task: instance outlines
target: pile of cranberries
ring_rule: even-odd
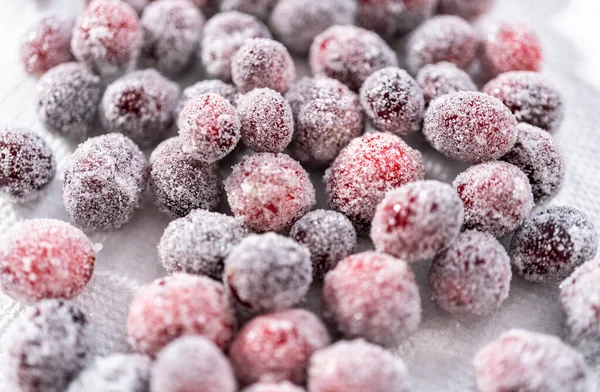
[[[28,32],[19,50],[26,73],[40,77],[37,104],[40,121],[49,132],[82,142],[62,165],[62,199],[69,223],[53,219],[34,219],[17,224],[0,238],[0,289],[15,300],[32,306],[10,327],[5,372],[16,391],[229,392],[405,392],[412,390],[408,371],[402,360],[385,349],[395,347],[420,328],[423,301],[433,301],[446,313],[484,317],[498,310],[509,296],[512,276],[538,283],[560,282],[569,340],[589,358],[600,358],[600,262],[596,258],[598,235],[590,217],[571,206],[544,206],[559,192],[565,176],[564,158],[551,132],[558,130],[564,113],[562,95],[540,71],[543,61],[540,39],[527,25],[503,22],[481,35],[471,22],[492,7],[494,0],[330,0],[312,1],[280,0],[91,0],[76,21],[47,16]],[[85,291],[95,267],[102,268],[101,246],[90,241],[85,232],[115,230],[132,220],[145,197],[153,197],[156,208],[172,218],[157,246],[157,256],[167,275],[142,287],[131,303],[125,327],[132,352],[89,359],[95,332],[84,311],[69,301]],[[591,391],[593,376],[582,355],[555,337],[513,329],[481,349],[473,361],[478,391]],[[57,163],[45,136],[16,126],[0,129],[0,195],[15,203],[36,203],[55,176]],[[421,131],[429,145],[447,159],[471,165],[450,184],[425,178],[423,155],[401,138]],[[201,80],[184,90],[171,79],[192,68],[196,62],[215,80]],[[321,292],[322,315],[299,308],[309,292]],[[428,295],[411,269],[428,258]],[[478,62],[489,80],[480,93],[470,74]],[[297,78],[297,63],[290,53],[306,57],[312,76]],[[406,35],[406,58],[400,62],[392,41]],[[330,210],[312,208],[324,198]],[[507,250],[499,240],[510,235]],[[374,250],[364,246],[370,236]]]

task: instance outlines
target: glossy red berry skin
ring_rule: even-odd
[[[55,16],[49,16],[42,19],[26,33],[21,44],[19,53],[26,72],[34,76],[41,76],[53,67],[66,62],[72,61],[73,57],[70,46],[73,25],[73,21],[63,20]]]
[[[514,71],[539,71],[543,60],[541,43],[536,33],[524,24],[504,22],[496,26],[487,36],[482,44],[482,61],[489,75],[493,77],[505,72]]]

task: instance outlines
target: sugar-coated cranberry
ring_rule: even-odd
[[[570,275],[576,267],[590,260],[595,256],[598,245],[598,234],[590,218],[582,212],[572,207],[564,206],[557,206],[538,211],[529,216],[520,229],[515,232],[510,247],[511,261],[517,273],[530,281],[543,283],[560,281]]]
[[[595,389],[595,377],[583,358],[579,353],[556,337],[549,335],[517,329],[513,329],[503,334],[496,340],[483,347],[475,356],[473,363],[478,390],[482,392],[515,391],[574,392],[587,392]]]
[[[26,33],[20,46],[20,56],[26,72],[35,76],[41,76],[52,68],[60,64],[71,61],[73,57],[70,46],[72,33],[73,23],[72,21],[63,20],[56,16],[49,16],[42,19]]]
[[[269,17],[278,0],[221,0],[221,11],[237,11],[252,15],[264,21],[266,21]]]
[[[241,218],[252,229],[259,232],[274,231],[284,233],[288,231],[294,222],[309,211],[315,203],[315,190],[309,178],[308,174],[297,161],[284,154],[260,153],[250,156],[244,157],[241,162],[234,166],[231,175],[225,180],[225,187],[228,201],[234,215]]]
[[[417,181],[389,191],[377,207],[371,228],[371,238],[376,249],[408,262],[427,259],[432,257],[440,251],[448,247],[457,237],[462,226],[464,213],[462,202],[452,187],[447,184],[436,181]]]
[[[134,351],[144,354],[155,356],[161,349],[172,341],[182,336],[191,335],[201,335],[215,343],[220,348],[225,349],[229,344],[236,328],[236,321],[233,307],[222,285],[207,277],[190,275],[183,273],[176,273],[171,276],[159,279],[141,289],[131,303],[127,320],[127,328],[128,340]]]
[[[83,140],[88,136],[95,123],[103,89],[100,77],[91,72],[84,64],[73,62],[69,62],[55,67],[49,71],[41,78],[37,88],[37,113],[41,121],[49,130],[76,140]]]
[[[286,311],[259,316],[249,322],[240,332],[233,342],[229,354],[237,376],[244,385],[259,381],[274,382],[287,380],[297,384],[303,384],[306,379],[306,372],[310,357],[316,351],[326,346],[331,342],[328,333],[324,325],[314,314],[302,309],[295,309]]]
[[[294,62],[287,50],[282,44],[271,39],[263,38],[256,38],[252,39],[248,39],[240,48],[232,58],[231,67],[232,81],[243,94],[255,88],[269,88],[281,93],[285,93],[295,78],[295,67]]]
[[[292,85],[285,98],[290,102],[294,118],[295,129],[291,149],[293,153],[300,161],[310,163],[319,166],[329,164],[352,139],[363,134],[364,130],[364,119],[358,96],[342,83],[336,80],[323,76],[305,77]]]
[[[150,357],[134,354],[113,354],[106,357],[99,357],[94,359],[79,375],[70,385],[67,391],[72,392],[149,392],[150,373],[152,365]]]
[[[375,133],[362,136],[353,140],[342,151],[325,173],[324,180],[329,207],[344,214],[361,229],[368,228],[375,212],[377,204],[383,199],[386,192],[410,182],[422,180],[424,176],[422,158],[419,152],[411,148],[400,138],[388,133]]]
[[[56,162],[52,151],[45,141],[35,133],[20,128],[6,128],[0,131],[0,196],[4,196],[14,202],[26,202],[41,196],[42,192],[54,177],[56,170]]]
[[[363,340],[355,340],[351,341],[340,341],[329,347],[319,351],[311,358],[309,370],[308,389],[312,392],[329,392],[333,391],[356,392],[407,392],[411,391],[409,375],[403,361],[381,347],[368,343]]]
[[[7,359],[3,364],[8,383],[14,386],[16,391],[29,392],[63,392],[68,386],[71,381],[85,365],[87,357],[91,344],[91,336],[86,317],[80,309],[70,302],[55,299],[41,301],[27,310],[8,329],[5,336]]]
[[[93,273],[95,258],[95,247],[83,232],[68,223],[52,219],[33,219],[15,225],[4,235],[0,249],[0,286],[2,291],[14,299],[24,303],[31,303],[48,298],[64,298],[69,299],[78,295],[88,283]]]
[[[463,91],[478,91],[477,87],[469,75],[469,74],[457,67],[455,64],[447,62],[441,62],[434,64],[429,64],[420,69],[417,75],[416,79],[423,93],[426,105],[438,97],[448,94]]]
[[[294,130],[294,121],[291,107],[281,94],[268,88],[255,89],[240,97],[237,109],[241,124],[242,139],[245,145],[257,152],[271,152],[275,153],[283,151],[291,141]]]
[[[541,203],[546,202],[554,197],[559,191],[563,183],[565,175],[565,171],[564,158],[553,137],[547,132],[541,129],[525,123],[520,123],[517,127],[519,131],[517,141],[513,148],[506,154],[501,159],[518,167],[528,176],[532,189],[535,203]]]
[[[168,273],[185,272],[195,274],[205,275],[217,280],[221,280],[224,266],[223,265],[224,260],[238,243],[249,234],[248,228],[238,219],[218,213],[201,210],[195,210],[186,216],[171,222],[165,230],[158,245],[158,253],[160,261]]]
[[[509,256],[503,246],[491,234],[471,230],[461,233],[449,247],[434,258],[429,274],[429,286],[434,300],[442,309],[455,314],[472,314],[478,316],[485,316],[497,310],[508,296],[512,274]]]
[[[155,0],[121,0],[123,1],[130,5],[138,14],[141,14],[146,5]],[[96,0],[86,0],[86,4],[89,4]],[[103,0],[106,1],[113,1],[111,0]]]
[[[339,330],[347,337],[360,337],[376,344],[395,345],[416,331],[421,319],[421,301],[415,278],[407,263],[384,254],[368,251],[347,257],[338,263],[336,267],[326,275],[323,291],[326,313],[332,319]]]
[[[188,65],[194,57],[197,51],[205,21],[204,17],[197,7],[190,0],[160,0],[152,3],[146,7],[141,18],[141,23],[144,33],[144,40],[142,52],[143,56],[147,60],[159,70],[163,72],[175,73],[180,71]]]
[[[511,111],[519,122],[524,122],[549,131],[555,131],[562,122],[564,115],[563,99],[560,93],[545,77],[538,73],[526,71],[514,71],[504,73],[487,83],[483,88],[483,92],[501,100]]]
[[[424,136],[435,149],[449,158],[468,163],[478,163],[500,158],[514,146],[518,136],[517,121],[510,111],[498,100],[479,92],[459,92],[445,95],[431,102],[425,116],[423,130]]]
[[[304,298],[312,281],[312,268],[309,250],[291,239],[274,233],[248,236],[234,247],[226,258],[223,279],[225,285],[234,297],[242,304],[260,312],[282,310],[293,306]]]
[[[496,26],[487,36],[482,45],[482,61],[488,72],[491,76],[496,76],[502,73],[512,71],[540,71],[542,60],[542,52],[541,43],[535,32],[525,25],[518,23],[513,23],[503,22]]]
[[[410,70],[415,74],[425,65],[443,62],[450,62],[462,69],[468,68],[476,57],[479,42],[475,31],[469,23],[457,16],[437,16],[420,25],[411,35],[407,43],[407,63]]]
[[[223,158],[235,148],[241,137],[241,123],[235,108],[226,98],[214,93],[206,93],[189,100],[181,111],[178,118],[179,133],[182,144],[183,151],[202,161],[209,163],[215,162]]]
[[[383,37],[390,39],[408,33],[433,15],[438,0],[358,0],[358,21],[363,27],[376,32]]]
[[[254,384],[251,386],[241,391],[244,392],[305,392],[305,390],[291,383],[285,381],[276,383],[268,382],[263,382]]]
[[[353,253],[357,245],[357,236],[356,231],[349,219],[342,214],[334,211],[322,210],[317,210],[308,213],[295,223],[290,232],[290,237],[308,248],[310,252],[313,269],[313,276],[318,279],[323,278],[325,274],[336,266],[339,261]]]
[[[187,336],[179,339],[170,344],[160,352],[152,369],[150,392],[233,392],[237,391],[237,385],[231,365],[224,354],[211,341],[199,336]]]
[[[173,137],[163,142],[152,152],[149,162],[150,175],[149,184],[154,194],[155,204],[161,211],[175,217],[184,217],[194,209],[215,210],[220,206],[222,194],[222,177],[216,164],[209,164],[198,160],[183,151],[182,140],[178,137]]]
[[[439,0],[439,12],[446,14],[450,14],[459,16],[467,20],[472,20],[489,11],[496,0]]]
[[[387,67],[379,70],[371,74],[365,81],[360,90],[360,98],[362,107],[368,117],[375,128],[380,131],[389,132],[402,136],[420,130],[424,112],[424,102],[423,93],[415,80],[404,70],[394,67]]]
[[[271,15],[269,22],[275,36],[280,41],[291,51],[300,55],[306,55],[315,37],[330,27],[336,25],[348,25],[354,23],[356,5],[354,0],[326,0],[322,1],[304,0],[279,0],[276,5]]]
[[[210,76],[227,81],[231,79],[231,71],[232,59],[237,52],[247,39],[258,38],[271,38],[271,34],[266,25],[256,18],[250,15],[235,11],[221,12],[207,22],[204,29],[201,47],[201,56],[202,62],[206,71]]]
[[[237,102],[239,95],[237,88],[234,86],[217,79],[210,80],[203,80],[192,85],[184,89],[179,102],[178,112],[181,112],[187,103],[191,99],[207,93],[212,93],[217,94],[228,100],[233,106],[237,106]]]
[[[396,54],[383,39],[373,32],[359,27],[349,25],[341,26],[337,25],[329,28],[315,38],[311,46],[309,59],[312,72],[316,75],[325,75],[338,80],[345,84],[354,91],[358,90],[370,74],[382,68],[398,65]]]
[[[135,210],[139,207],[143,192],[146,186],[147,174],[146,158],[140,149],[129,138],[117,133],[113,133],[88,139],[77,148],[67,162],[64,177],[62,201],[68,215],[75,225],[86,231],[114,229],[119,228],[133,217]]]
[[[71,44],[72,51],[76,59],[86,65],[96,73],[102,76],[110,76],[123,73],[132,68],[136,61],[142,47],[143,33],[135,10],[124,1],[111,0],[107,1],[95,0],[87,7],[79,19],[73,33]]]

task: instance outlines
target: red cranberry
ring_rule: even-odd
[[[73,381],[69,387],[68,392],[89,392],[112,391],[144,392],[149,391],[150,374],[152,365],[151,359],[145,356],[134,354],[113,354],[106,357],[98,357],[81,372],[75,381]]]
[[[64,298],[69,299],[78,295],[88,283],[93,273],[96,252],[94,246],[83,232],[65,222],[52,219],[33,219],[13,226],[4,237],[0,249],[0,286],[4,292],[12,298],[24,303],[31,303],[47,298]]]
[[[506,72],[487,83],[483,88],[483,92],[501,100],[510,110],[519,122],[524,122],[549,131],[555,131],[562,122],[564,115],[563,101],[560,92],[540,74],[535,72],[522,71]]]
[[[497,159],[509,151],[514,145],[518,136],[517,121],[511,113],[500,101],[478,92],[459,92],[442,96],[431,103],[425,117],[423,131],[425,137],[434,148],[444,155],[456,160],[468,163],[477,163]]]
[[[283,233],[288,231],[294,222],[310,210],[315,203],[315,191],[307,173],[299,163],[284,154],[260,153],[250,156],[244,157],[241,162],[234,166],[231,175],[225,180],[225,187],[229,204],[235,216],[242,218],[247,225],[254,230],[259,232],[274,231]]]
[[[70,47],[73,24],[73,21],[66,21],[54,16],[49,16],[42,19],[26,33],[20,47],[20,54],[21,60],[27,73],[36,76],[41,76],[52,68],[60,64],[71,61],[73,58]]]
[[[237,106],[237,102],[239,95],[237,88],[232,85],[216,79],[211,80],[203,80],[195,84],[184,89],[179,103],[178,110],[179,114],[191,99],[207,93],[212,93],[217,94],[228,100],[233,106]]]
[[[462,202],[452,187],[446,184],[436,181],[418,181],[401,186],[388,192],[385,197],[377,207],[371,229],[371,238],[376,249],[408,262],[427,259],[433,256],[450,245],[459,234],[463,221],[463,207]]]
[[[279,383],[263,382],[255,384],[243,390],[242,392],[304,392],[305,390],[291,383],[283,381]]]
[[[512,71],[540,71],[542,60],[542,51],[541,44],[535,32],[525,25],[517,23],[512,23],[504,22],[495,27],[493,31],[487,35],[482,48],[482,60],[488,72],[492,76],[496,76],[502,73]]]
[[[124,2],[128,4],[139,14],[141,14],[143,10],[146,6],[149,3],[156,0],[123,0]],[[88,5],[94,1],[95,0],[86,0],[86,4]],[[106,1],[113,1],[111,0],[103,0]]]
[[[478,46],[477,34],[471,25],[461,18],[453,16],[437,16],[420,25],[412,34],[407,44],[407,62],[409,69],[416,74],[423,66],[443,62],[450,62],[462,69],[467,69],[475,59]]]
[[[266,21],[277,3],[278,0],[221,0],[221,11],[237,11],[252,15],[264,21]]]
[[[543,391],[548,392],[583,391],[590,391],[594,389],[595,377],[582,356],[577,352],[554,336],[517,329],[513,329],[502,335],[496,340],[483,347],[476,355],[474,359],[475,377],[478,389],[482,392],[513,391]]]
[[[434,258],[429,274],[429,285],[433,298],[439,306],[450,313],[459,314],[472,314],[478,316],[485,316],[497,310],[508,296],[512,274],[509,258],[503,246],[494,237],[489,234],[476,231],[467,231],[460,234],[456,240],[445,250]]]
[[[311,45],[310,54],[310,63],[313,74],[318,75],[325,75],[338,80],[345,84],[352,90],[357,91],[370,74],[382,68],[398,65],[396,54],[387,44],[384,40],[375,33],[355,26],[347,25],[345,26],[332,26],[316,37]]]
[[[389,132],[402,136],[420,130],[424,112],[424,102],[423,93],[415,80],[404,70],[394,67],[388,67],[372,73],[363,84],[360,90],[360,98],[362,107],[368,117],[375,128],[380,131]]]
[[[306,370],[310,357],[315,351],[328,345],[330,341],[326,328],[316,316],[305,310],[295,309],[282,312],[269,314],[257,317],[249,322],[240,332],[232,344],[229,354],[236,373],[242,383],[247,384],[259,381],[274,382],[287,380],[301,385],[306,379]]]
[[[440,0],[439,10],[441,13],[448,14],[457,15],[467,20],[472,20],[489,11],[496,0]]]
[[[469,74],[457,67],[455,64],[447,62],[439,62],[441,63],[427,65],[420,69],[417,75],[416,79],[423,93],[426,106],[432,101],[444,95],[462,91],[478,91],[477,87],[469,75]]]
[[[12,201],[19,202],[29,201],[41,196],[42,192],[54,177],[56,170],[56,162],[52,151],[45,141],[35,133],[23,129],[13,128],[6,128],[0,131],[0,194]]]
[[[574,208],[566,206],[557,206],[536,212],[529,217],[513,237],[510,247],[511,260],[518,274],[531,281],[543,283],[560,281],[572,273],[575,268],[594,257],[598,246],[598,235],[592,221],[582,212]]]
[[[326,172],[324,178],[329,207],[344,214],[362,229],[369,227],[377,205],[383,198],[387,191],[413,181],[422,180],[424,176],[422,158],[419,152],[411,148],[399,137],[386,133],[375,133],[362,136],[351,141],[349,145],[343,150]]]
[[[332,319],[339,330],[347,337],[360,337],[376,344],[395,345],[416,331],[421,319],[421,302],[418,288],[414,276],[407,263],[384,254],[369,251],[350,256],[344,259],[331,271],[326,275],[323,290],[326,313]]]
[[[95,0],[87,7],[80,18],[74,30],[71,45],[72,50],[77,60],[84,63],[96,73],[102,76],[110,76],[123,73],[132,68],[136,61],[142,45],[143,33],[136,12],[126,2],[113,0],[107,1]]]
[[[355,340],[351,341],[341,341],[329,347],[319,351],[310,360],[308,388],[312,392],[331,392],[335,391],[354,392],[407,392],[411,390],[408,373],[402,360],[380,347],[368,343],[362,340]]]
[[[361,25],[367,29],[374,31],[387,39],[394,38],[408,33],[433,15],[438,0],[358,0],[358,20]]]
[[[154,356],[166,345],[182,336],[191,335],[202,335],[224,350],[228,346],[233,336],[236,326],[235,316],[233,307],[222,285],[207,277],[197,276],[181,273],[177,273],[168,277],[159,279],[141,289],[131,303],[127,323],[128,340],[134,351],[144,354]]]

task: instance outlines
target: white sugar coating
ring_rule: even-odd
[[[304,77],[292,85],[285,97],[291,105],[295,123],[295,129],[291,149],[293,153],[300,161],[320,165],[325,165],[331,162],[350,141],[350,140],[363,134],[364,130],[364,118],[358,96],[342,83],[334,79],[322,76]]]
[[[373,32],[362,28],[350,25],[341,26],[337,25],[329,28],[315,38],[310,48],[309,61],[313,75],[324,75],[338,80],[345,84],[353,91],[357,91],[370,74],[380,69],[391,66],[398,66],[397,55],[380,36]]]
[[[148,5],[144,10],[141,20],[141,25],[144,31],[143,56],[160,71],[173,73],[181,71],[189,64],[196,54],[201,37],[205,19],[203,15],[193,2],[187,0],[156,1]]]
[[[520,123],[517,128],[519,132],[516,144],[508,153],[504,155],[501,159],[518,167],[528,176],[532,189],[535,203],[545,203],[554,197],[559,191],[564,181],[565,175],[565,165],[564,158],[557,144],[552,136],[544,130],[525,123]]]
[[[416,79],[424,95],[426,105],[440,96],[456,92],[465,91],[478,91],[477,87],[469,75],[469,74],[457,67],[455,64],[447,62],[441,62],[439,63],[426,65],[419,70]]]
[[[408,373],[403,361],[388,351],[378,346],[368,343],[361,339],[349,341],[340,341],[315,353],[311,359],[308,374],[308,391],[315,392],[342,391],[347,392],[408,392],[412,390]]]
[[[423,130],[424,136],[435,149],[449,158],[468,163],[478,163],[500,158],[514,146],[518,136],[517,121],[510,111],[499,100],[478,92],[457,92],[450,94],[444,95],[432,101],[425,115]]]
[[[279,0],[221,0],[221,11],[237,11],[254,16],[264,21],[266,21],[277,3]]]
[[[306,55],[315,37],[333,25],[348,25],[354,23],[356,8],[356,3],[352,0],[325,0],[321,1],[307,0],[278,0],[269,20],[269,24],[276,38],[280,41],[291,51],[300,55]]]
[[[125,136],[117,133],[113,133],[91,138],[79,145],[67,162],[63,185],[63,204],[68,216],[74,224],[85,231],[115,229],[120,227],[131,219],[135,211],[139,207],[143,192],[146,186],[147,176],[147,166],[145,156],[135,143]]]
[[[191,156],[183,152],[182,143],[180,137],[173,137],[162,142],[152,153],[149,160],[149,183],[154,195],[155,205],[163,212],[173,217],[182,217],[196,209],[215,210],[219,207],[222,196],[222,177],[216,164],[209,164],[195,159]]]
[[[231,63],[233,57],[247,39],[258,38],[271,38],[271,34],[267,26],[259,20],[253,16],[236,11],[230,11],[217,14],[206,23],[203,33],[200,56],[204,67],[208,75],[227,81],[231,80]]]
[[[570,275],[576,267],[594,258],[598,247],[598,234],[591,219],[584,213],[572,207],[566,206],[555,206],[533,213],[514,234],[510,246],[511,261],[516,272],[528,280],[541,283],[560,281]]]
[[[372,73],[365,81],[360,89],[360,101],[363,109],[375,128],[380,131],[393,133],[402,136],[420,130],[424,113],[424,100],[423,93],[415,80],[404,70],[394,67],[387,67]]]
[[[0,197],[4,197],[13,202],[27,202],[42,196],[42,192],[54,177],[56,172],[56,163],[53,152],[44,139],[32,132],[19,128],[5,128],[0,130]]]
[[[496,0],[439,0],[439,12],[446,14],[450,14],[457,15],[468,20],[472,20],[485,13],[490,10],[490,9]]]
[[[150,358],[146,356],[134,354],[113,354],[106,357],[98,357],[86,367],[70,385],[67,392],[149,392],[149,387],[150,373],[152,362]]]
[[[291,383],[285,381],[283,382],[277,383],[263,382],[255,384],[249,387],[242,390],[242,392],[305,392],[304,389]]]
[[[600,260],[596,258],[581,265],[561,284],[560,298],[565,317],[565,322],[568,341],[593,362],[597,362],[600,351],[600,312],[600,287],[598,283],[600,276]]]
[[[483,347],[475,356],[473,363],[478,390],[482,392],[513,391],[575,392],[590,392],[596,390],[595,376],[586,363],[582,355],[556,337],[549,335],[518,329],[512,329],[502,335],[496,340]]]
[[[15,320],[6,332],[5,348],[8,358],[4,365],[8,381],[15,385],[18,391],[37,392],[63,392],[71,381],[86,364],[86,359],[91,347],[91,335],[86,317],[82,311],[70,302],[61,300],[43,300],[25,311],[19,319]]]
[[[346,215],[361,230],[368,228],[375,213],[376,206],[384,197],[387,191],[413,181],[423,180],[424,176],[422,158],[420,153],[407,145],[403,140],[396,136],[388,133],[376,133],[364,135],[351,141],[342,151],[325,173],[324,180],[329,207]]]
[[[228,360],[218,347],[208,340],[200,336],[189,336],[178,339],[160,352],[152,369],[150,392],[234,392],[238,389],[233,370]]]
[[[143,31],[140,25],[137,13],[132,7],[125,2],[116,0],[109,0],[101,1],[94,1],[84,10],[76,24],[71,42],[71,49],[76,59],[83,63],[100,76],[111,76],[124,73],[135,65],[143,43]]]
[[[274,233],[248,236],[233,248],[225,260],[223,279],[225,286],[239,302],[259,312],[281,310],[293,306],[304,298],[312,281],[312,268],[309,249],[293,240]]]
[[[217,79],[213,79],[209,80],[202,80],[184,89],[180,99],[177,112],[181,112],[187,103],[191,99],[207,93],[215,93],[227,99],[234,106],[236,106],[239,95],[237,88],[231,84],[229,84]]]
[[[100,112],[102,124],[106,131],[122,133],[140,145],[147,146],[160,141],[173,125],[180,92],[178,85],[172,82],[153,69],[133,71],[120,78],[108,86],[102,99]]]
[[[43,76],[37,86],[37,113],[41,121],[47,129],[66,136],[72,139],[79,140],[85,139],[94,125],[103,89],[100,77],[91,72],[84,64],[74,62],[70,62],[54,67]]]
[[[245,145],[257,152],[271,152],[275,153],[283,151],[291,141],[294,130],[294,121],[292,111],[289,104],[280,93],[268,88],[259,88],[249,92],[239,98],[237,110],[241,123],[242,139]]]
[[[19,57],[26,71],[30,74],[36,76],[40,76],[52,68],[62,63],[68,62],[73,60],[73,55],[71,54],[70,45],[74,21],[69,18],[64,18],[54,15],[50,15],[41,19],[37,22],[24,34],[19,46]]]
[[[407,43],[406,51],[408,68],[414,75],[425,65],[443,62],[450,62],[462,69],[468,68],[476,57],[477,49],[479,44],[477,34],[472,26],[464,20],[455,16],[437,16],[420,25],[411,35]]]
[[[462,201],[450,185],[436,181],[417,181],[389,191],[377,207],[371,228],[371,238],[376,249],[408,262],[428,259],[447,247],[456,239],[462,227],[464,214]]]
[[[185,217],[172,221],[165,230],[158,245],[158,253],[160,261],[168,273],[183,272],[205,275],[221,281],[224,260],[235,246],[245,237],[251,233],[240,219],[227,216],[223,214],[201,210],[195,210]]]
[[[190,99],[180,112],[178,121],[179,133],[184,152],[199,160],[209,163],[215,162],[223,158],[234,150],[241,137],[241,123],[235,108],[226,98],[214,93],[207,93]]]
[[[464,205],[464,228],[477,230],[489,233],[496,237],[503,237],[517,229],[531,212],[534,205],[531,186],[527,177],[519,168],[506,162],[492,161],[473,166],[457,176],[452,185],[455,187]]]
[[[326,275],[323,291],[325,314],[333,320],[339,331],[347,337],[360,337],[377,344],[392,346],[397,344],[416,331],[421,319],[421,299],[414,275],[406,262],[381,253],[368,251],[350,256],[340,261],[336,267]]]
[[[394,38],[410,32],[423,22],[432,16],[437,6],[438,0],[420,0],[416,1],[406,0],[391,0],[369,1],[359,1],[358,14],[358,20],[360,25],[379,34],[385,38]]]
[[[295,221],[308,212],[316,204],[315,190],[308,174],[300,164],[285,154],[260,153],[244,157],[241,162],[234,166],[231,174],[224,182],[229,205],[234,215],[241,218],[252,230],[259,232],[273,231],[283,233],[287,233]]]
[[[308,213],[295,223],[290,232],[289,236],[309,249],[313,268],[313,276],[320,279],[330,270],[334,268],[340,260],[348,256],[353,253],[357,245],[357,234],[355,229],[350,220],[342,214],[334,211],[322,210],[317,210]]]
[[[270,88],[278,92],[283,93],[287,90],[296,77],[296,71],[294,61],[285,47],[280,43],[274,40],[266,38],[247,39],[244,43],[232,58],[231,69],[232,78],[233,82],[243,94],[257,88]]]
[[[483,92],[499,99],[510,109],[518,121],[527,123],[549,131],[554,131],[559,127],[564,117],[564,107],[562,95],[546,77],[536,72],[524,71],[505,72],[489,82],[482,88]]]
[[[149,2],[154,0],[122,0],[131,6],[138,14],[141,14],[143,10]],[[88,4],[96,0],[86,0],[86,4]],[[103,0],[106,1],[113,1],[111,0]]]
[[[489,234],[470,230],[462,233],[457,238],[449,247],[434,258],[429,274],[429,287],[434,300],[443,309],[454,314],[470,314],[478,316],[485,316],[499,309],[503,302],[508,297],[512,275],[510,259],[501,243]]]

